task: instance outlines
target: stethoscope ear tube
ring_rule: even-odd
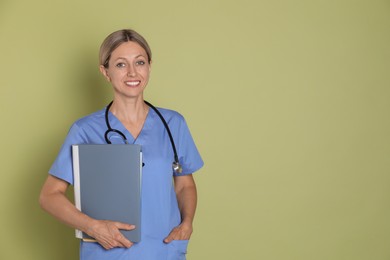
[[[150,103],[146,101],[144,101],[146,104],[154,110],[161,120],[168,134],[171,144],[174,155],[174,161],[172,165],[172,168],[174,172],[178,174],[182,173],[182,168],[179,162],[179,161],[176,148],[171,132],[167,123],[161,113]],[[120,131],[116,129],[111,128],[109,121],[108,114],[108,112],[113,102],[112,100],[108,105],[105,112],[105,119],[107,127],[107,129],[104,135],[105,139],[108,144],[111,144],[111,142],[108,135],[112,132],[114,132],[120,135],[123,139],[126,144],[128,144],[128,142],[126,136]]]

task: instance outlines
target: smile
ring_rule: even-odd
[[[125,84],[129,86],[138,86],[140,83],[140,81],[126,81]]]

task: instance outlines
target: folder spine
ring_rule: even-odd
[[[75,205],[77,209],[81,211],[81,205],[80,186],[80,173],[79,154],[79,146],[77,145],[72,145],[73,164],[73,168],[74,180],[73,179],[74,185],[74,193]],[[76,228],[75,233],[76,238],[80,238],[81,240],[83,237],[83,232],[77,229]]]

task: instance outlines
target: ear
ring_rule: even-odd
[[[102,65],[100,65],[99,68],[100,72],[101,72],[108,82],[111,82],[111,78],[110,78],[106,68]]]

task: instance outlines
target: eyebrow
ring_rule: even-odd
[[[145,59],[147,58],[143,56],[145,55],[140,54],[136,56],[135,59],[140,58],[138,57],[143,57]],[[116,60],[123,59],[123,60],[127,60],[127,58],[123,57],[120,57],[116,58]]]

